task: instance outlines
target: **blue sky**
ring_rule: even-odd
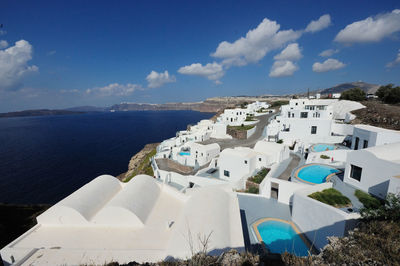
[[[107,106],[121,102],[143,102],[156,103],[190,101],[201,101],[208,97],[221,96],[273,94],[293,93],[313,89],[330,87],[339,83],[359,80],[377,84],[400,83],[400,1],[394,1],[103,1],[3,1],[0,10],[0,60],[0,111],[8,111],[39,108],[61,108],[84,105]]]

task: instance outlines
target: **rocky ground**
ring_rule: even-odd
[[[351,112],[358,117],[352,121],[352,124],[364,124],[395,130],[400,130],[400,105],[393,105],[385,104],[377,100],[373,100],[369,101],[365,101],[361,103],[367,107],[362,109]]]
[[[156,147],[161,143],[152,143],[150,144],[146,144],[142,150],[141,150],[137,153],[130,159],[128,167],[128,171],[124,173],[117,176],[118,179],[122,181],[126,181],[132,177],[132,176],[140,174],[149,174],[149,169],[150,163],[149,158],[155,154],[155,151]]]

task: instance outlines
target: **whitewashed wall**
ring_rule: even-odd
[[[354,226],[356,221],[360,216],[356,213],[349,214],[338,209],[323,203],[308,197],[311,193],[332,187],[332,183],[325,183],[320,185],[310,186],[308,188],[296,191],[293,196],[292,219],[293,221],[315,246],[317,249],[321,249],[328,243],[327,236],[336,236],[340,237],[344,236],[348,229],[350,229]]]

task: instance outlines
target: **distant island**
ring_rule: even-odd
[[[38,116],[57,115],[62,115],[79,114],[83,114],[84,112],[77,111],[59,110],[39,109],[37,110],[30,110],[20,111],[14,112],[0,113],[0,118],[19,117],[34,116]]]

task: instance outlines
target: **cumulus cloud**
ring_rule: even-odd
[[[314,21],[314,20],[309,23],[305,30],[305,32],[309,32],[314,33],[326,28],[331,25],[331,18],[329,14],[324,14],[326,15],[322,15],[318,20]]]
[[[4,48],[8,47],[8,42],[4,40],[0,40],[0,49],[4,49]]]
[[[282,77],[289,76],[293,75],[294,72],[298,70],[298,66],[292,61],[296,61],[302,58],[301,50],[298,44],[299,43],[294,43],[290,44],[278,54],[274,57],[275,61],[272,66],[269,75],[271,77]]]
[[[347,43],[377,42],[384,38],[389,36],[396,32],[400,31],[400,9],[396,9],[391,12],[386,13],[378,15],[374,17],[369,17],[363,20],[357,21],[353,23],[348,25],[337,34],[334,40],[338,42]]]
[[[393,61],[386,64],[387,69],[388,68],[391,68],[400,63],[400,50],[399,48],[396,59]]]
[[[225,73],[223,67],[219,64],[215,62],[211,63],[209,63],[203,66],[203,65],[199,63],[195,63],[187,66],[182,67],[177,71],[181,74],[188,75],[193,75],[205,77],[210,80],[214,80],[218,85],[219,83],[218,79],[219,80]]]
[[[241,66],[257,62],[263,58],[269,51],[280,48],[287,43],[298,39],[301,35],[301,31],[287,30],[280,30],[280,25],[276,22],[266,18],[254,29],[249,30],[244,38],[242,37],[232,43],[224,41],[219,44],[215,52],[210,55],[217,58],[223,59],[222,64],[229,66],[234,65]]]
[[[275,61],[273,65],[269,74],[270,77],[282,77],[289,76],[293,75],[294,72],[298,70],[298,68],[292,61],[286,60],[278,60],[280,61]]]
[[[346,66],[347,65],[335,59],[330,58],[321,63],[317,62],[313,64],[312,68],[314,72],[325,72],[340,69]]]
[[[103,87],[98,87],[90,89],[87,89],[86,92],[87,94],[92,95],[103,97],[114,96],[127,96],[133,93],[134,91],[142,89],[140,85],[128,83],[129,84],[122,84],[114,83]]]
[[[20,40],[15,43],[15,45],[8,48],[4,50],[0,50],[0,89],[4,89],[13,88],[19,85],[20,81],[25,75],[29,73],[38,71],[38,67],[34,65],[30,66],[29,67],[28,63],[32,58],[33,51],[32,47],[28,42],[24,40]]]
[[[286,60],[295,61],[301,59],[302,57],[301,51],[299,47],[298,43],[293,43],[291,44],[290,44],[283,50],[279,54],[274,57],[275,60]]]
[[[175,76],[170,76],[168,72],[169,71],[164,71],[164,73],[159,73],[155,71],[151,71],[151,72],[146,78],[146,79],[148,83],[148,88],[157,88],[162,86],[167,83],[176,82],[176,80]]]
[[[319,55],[319,56],[324,57],[329,57],[333,55],[334,54],[338,53],[339,51],[338,49],[334,50],[335,49],[329,49],[322,51]]]

